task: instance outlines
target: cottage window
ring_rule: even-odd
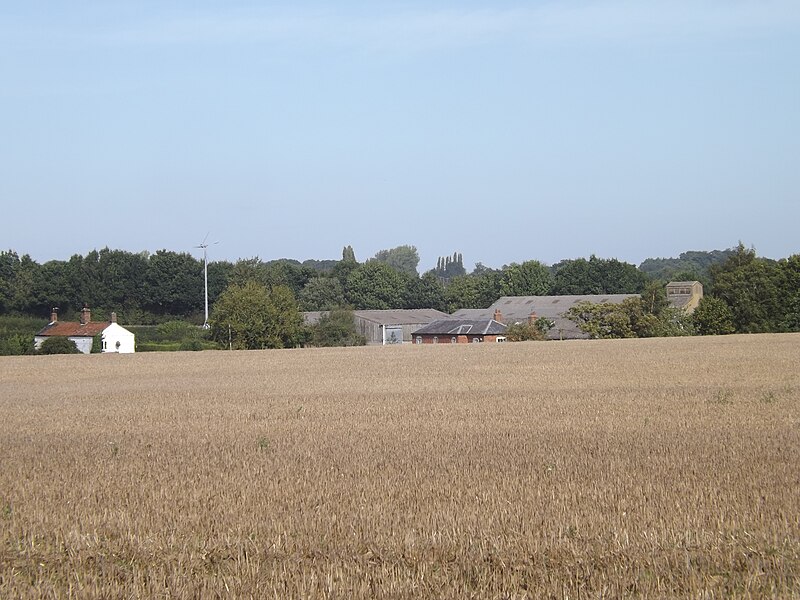
[[[417,336],[415,340],[416,344],[422,344],[422,338],[421,336]]]
[[[434,344],[438,344],[438,337],[433,337],[433,342]]]
[[[457,343],[457,339],[454,335],[453,337],[451,337],[450,342],[451,344],[455,344]]]

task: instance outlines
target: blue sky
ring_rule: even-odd
[[[421,271],[433,267],[438,256],[461,251],[468,266],[479,261],[492,267],[533,258],[548,263],[592,254],[640,263],[644,258],[731,247],[740,241],[775,259],[800,252],[800,5],[796,0],[588,0],[554,2],[136,2],[24,2],[0,11],[0,199],[3,221],[1,245],[43,261],[106,246],[129,250],[190,250],[211,230],[210,239],[221,241],[210,258],[337,258],[348,243],[361,261],[383,248],[412,243],[421,251]]]

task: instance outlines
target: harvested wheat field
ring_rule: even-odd
[[[0,597],[7,598],[730,598],[800,598],[800,334],[702,338],[336,349],[0,358]]]

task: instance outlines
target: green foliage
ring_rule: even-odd
[[[512,324],[507,328],[505,336],[507,340],[511,342],[526,341],[538,341],[547,339],[548,331],[552,328],[553,324],[548,318],[541,317],[532,322],[527,321],[525,322]]]
[[[213,309],[211,334],[213,339],[224,346],[228,346],[229,336],[234,349],[250,349],[294,347],[299,343],[302,330],[302,319],[293,295],[288,287],[279,285],[269,289],[254,281],[249,281],[242,285],[232,284],[220,297]]]
[[[44,340],[37,353],[42,355],[63,354],[80,354],[80,351],[74,342],[67,337],[59,336],[52,336]]]
[[[350,262],[354,263],[357,262],[354,251],[352,246],[349,245],[343,248],[342,257],[342,262]]]
[[[582,302],[572,307],[565,313],[566,317],[574,321],[582,331],[594,339],[649,337],[660,337],[690,335],[693,333],[693,325],[689,316],[681,310],[668,307],[655,314],[648,312],[646,304],[639,297],[631,297],[620,303],[598,303]]]
[[[538,261],[532,260],[518,264],[514,263],[503,268],[500,278],[499,287],[500,296],[547,295],[551,287],[551,275],[549,269]]]
[[[172,314],[185,314],[202,306],[203,298],[203,264],[187,253],[178,253],[166,250],[159,250],[149,258],[146,276],[145,287],[149,309],[158,312]]]
[[[175,340],[182,341],[199,339],[202,335],[202,330],[195,325],[186,321],[177,320],[173,320],[161,324],[156,327],[157,335],[154,339],[158,341],[164,341]]]
[[[348,277],[345,290],[348,303],[357,309],[391,309],[405,306],[408,277],[382,262],[376,261],[370,261],[355,268]]]
[[[320,311],[331,310],[346,303],[345,300],[344,288],[338,278],[332,277],[317,276],[309,280],[299,295],[299,303],[302,310],[307,311]]]
[[[552,288],[550,293],[554,295],[585,295],[641,293],[646,284],[647,276],[631,264],[614,259],[601,259],[593,255],[587,260],[582,258],[562,261],[553,266],[554,275]]]
[[[733,314],[726,303],[721,299],[709,296],[704,296],[695,310],[692,316],[696,332],[701,335],[720,335],[734,333],[735,329],[733,322]]]
[[[198,339],[186,339],[180,343],[179,348],[180,351],[200,351],[204,349],[204,346],[202,341]]]
[[[642,262],[638,269],[662,283],[666,283],[670,281],[678,281],[697,280],[703,283],[706,289],[712,267],[724,263],[735,250],[727,249],[728,250],[698,251],[689,251],[680,254],[678,258],[649,258]]]
[[[440,257],[438,260],[436,269],[434,271],[435,276],[441,280],[448,281],[455,277],[466,275],[466,271],[463,265],[463,256],[457,252],[450,256]]]
[[[380,250],[371,261],[384,263],[397,271],[411,275],[417,276],[417,268],[420,260],[418,252],[415,246],[402,245],[398,247],[386,250]]]
[[[323,347],[344,346],[361,346],[366,344],[366,338],[356,332],[353,310],[343,308],[337,308],[322,315],[318,323],[313,326],[311,342],[315,346]]]
[[[446,311],[451,313],[462,308],[484,308],[479,301],[478,282],[478,276],[454,276],[448,283],[444,291],[444,298],[446,306]]]
[[[781,263],[757,257],[754,249],[746,249],[741,242],[725,263],[712,269],[714,296],[725,301],[732,313],[732,319],[736,332],[745,333],[785,331],[785,319],[787,301],[794,290],[785,288],[786,281]]]
[[[102,353],[102,333],[97,335],[93,336],[92,342],[92,346],[89,352],[95,354],[98,353]]]
[[[34,354],[34,340],[35,334],[47,324],[47,321],[42,319],[22,316],[2,315],[0,318],[0,356],[5,355],[29,355]]]
[[[431,271],[418,278],[412,278],[408,283],[406,300],[405,305],[406,308],[430,308],[444,311],[446,307],[444,286],[441,282]]]

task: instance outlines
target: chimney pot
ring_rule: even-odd
[[[81,325],[85,325],[91,321],[91,312],[89,308],[85,306],[84,306],[82,310],[81,311],[80,321]]]
[[[112,312],[111,315],[111,322],[113,323],[117,323],[117,316],[116,312]]]
[[[495,309],[493,319],[498,322],[501,322],[502,320],[502,314],[500,310],[499,309]]]
[[[536,321],[538,317],[535,311],[534,311],[530,313],[528,321],[529,321],[529,324],[534,324]]]
[[[58,310],[59,309],[55,307],[51,309],[51,323],[53,323],[57,322]]]

